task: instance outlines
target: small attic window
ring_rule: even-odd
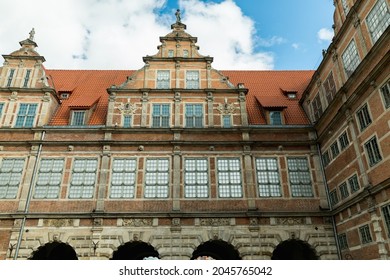
[[[60,99],[65,100],[63,99],[68,99],[70,96],[71,92],[69,91],[59,91],[59,93]]]
[[[293,90],[287,90],[281,89],[283,94],[286,96],[287,96],[288,99],[296,99],[297,97],[297,91]]]
[[[168,57],[173,57],[174,55],[174,51],[172,50],[168,50]]]
[[[289,99],[295,99],[297,96],[296,92],[290,92],[292,93],[288,93],[287,96]]]

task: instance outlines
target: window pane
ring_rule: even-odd
[[[208,167],[207,169],[208,164],[206,159],[185,159],[185,198],[203,198],[208,197]]]
[[[256,164],[258,184],[259,196],[262,197],[268,197],[281,196],[280,182],[277,162],[277,158],[256,158]]]
[[[241,174],[240,159],[217,159],[218,179],[218,185],[219,197],[227,198],[228,197],[242,197]]]
[[[69,191],[69,198],[92,198],[94,190],[97,166],[97,159],[75,159],[73,168],[72,173],[72,177],[70,186]]]
[[[0,199],[12,199],[16,198],[21,179],[22,174],[24,165],[24,159],[4,159],[1,161],[0,172]]]
[[[62,178],[62,174],[64,162],[64,159],[42,159],[40,165],[38,173],[38,177],[35,188],[34,198],[58,198]]]
[[[144,198],[167,198],[169,194],[168,195],[169,179],[169,159],[147,159],[146,162],[145,187],[144,194]]]
[[[122,158],[117,158],[113,160],[112,173],[110,193],[110,198],[134,198],[135,185],[136,159]]]
[[[300,196],[305,197],[309,197],[313,196],[311,181],[310,171],[308,165],[307,158],[287,158],[291,190],[292,196],[296,197]]]

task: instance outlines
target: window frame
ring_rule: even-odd
[[[170,175],[171,171],[169,158],[160,157],[158,158],[146,158],[145,163],[144,182],[143,197],[146,199],[165,199],[170,197]],[[152,164],[152,160],[156,162],[156,167],[154,171]],[[166,182],[162,183],[157,180],[166,178]],[[165,168],[165,166],[161,166],[160,163],[164,163],[162,162],[166,163],[166,170],[160,168]],[[149,179],[152,180],[155,179],[155,183],[150,183]],[[158,174],[165,174],[164,178],[163,175]],[[150,195],[148,194],[150,191]]]
[[[33,199],[58,199],[59,197],[62,183],[65,164],[65,158],[41,158],[37,178],[34,189],[34,194]],[[40,183],[40,179],[45,179],[44,176],[49,173],[48,181],[44,184]],[[53,184],[52,179],[56,180],[60,179],[58,184]],[[50,169],[43,164],[46,162],[50,163]],[[61,165],[61,169],[53,169],[57,166]],[[59,178],[55,178],[56,174]],[[54,194],[56,190],[56,196]]]
[[[338,235],[338,241],[340,249],[340,250],[344,250],[349,248],[348,241],[346,233],[342,233]]]
[[[329,196],[330,204],[333,206],[337,205],[339,202],[340,201],[338,196],[337,189],[335,189],[329,192]]]
[[[328,105],[332,102],[337,92],[336,84],[333,76],[333,72],[331,71],[325,80],[323,84],[324,86],[326,98],[327,99]]]
[[[366,102],[365,104],[358,109],[356,113],[356,115],[359,125],[360,132],[362,132],[372,123],[372,119],[370,111]]]
[[[361,61],[355,40],[353,38],[342,54],[343,69],[348,79],[352,75],[358,67]]]
[[[385,0],[378,0],[366,17],[366,22],[368,30],[369,33],[373,44],[375,44],[379,39],[385,31],[390,24],[390,14],[389,7],[386,2]],[[385,11],[384,13],[382,12]]]
[[[364,143],[364,147],[366,152],[366,157],[370,167],[372,167],[376,165],[383,160],[383,158],[380,150],[380,146],[377,140],[377,138],[378,137],[374,136]]]
[[[256,157],[255,160],[256,175],[257,187],[258,197],[282,197],[281,178],[279,168],[279,161],[277,157]],[[269,161],[273,159],[276,169],[270,169]],[[260,180],[261,173],[264,173],[266,180]],[[275,179],[273,178],[277,178],[279,182],[271,182],[270,178],[271,179]],[[261,160],[266,160],[265,165],[260,163]],[[260,168],[264,166],[266,168]]]
[[[170,109],[171,105],[170,103],[156,103],[152,104],[152,110],[151,119],[152,117],[151,126],[153,128],[169,128],[171,125],[171,113],[170,115],[171,107]]]
[[[98,158],[85,158],[79,157],[81,158],[73,158],[73,164],[71,172],[71,177],[69,185],[68,195],[68,199],[93,199],[95,195],[96,189],[97,178],[98,166]],[[85,161],[82,171],[78,171],[79,166],[76,165],[81,161]],[[94,166],[88,165],[94,161]],[[93,166],[93,170],[89,169]]]
[[[384,206],[381,208],[382,212],[381,210],[384,220],[384,224],[386,225],[387,229],[387,235],[390,239],[390,204]]]
[[[12,69],[9,69],[7,80],[6,87],[11,87],[12,85],[13,78],[15,74],[16,69],[10,68]]]
[[[188,128],[203,128],[204,126],[204,105],[200,103],[186,103],[185,106],[185,127]]]
[[[156,73],[156,89],[160,89],[162,90],[171,88],[170,81],[171,83],[171,75],[170,70],[157,70]]]
[[[359,191],[360,187],[359,180],[357,174],[356,174],[352,175],[352,176],[348,178],[348,183],[351,195],[352,194],[356,192]]]
[[[312,108],[313,112],[314,121],[316,122],[317,121],[320,119],[323,113],[323,108],[321,99],[320,92],[318,92],[313,99],[311,103]]]
[[[387,82],[382,85],[380,89],[383,102],[385,109],[389,109],[390,107],[390,78]]]
[[[18,195],[22,181],[22,177],[25,167],[26,162],[25,158],[14,157],[16,158],[0,158],[0,196],[0,200],[12,199],[16,199]],[[6,161],[6,163],[10,162],[12,165],[11,169],[9,166],[4,166]],[[15,170],[15,164],[21,164],[21,167],[17,165]],[[5,189],[3,193],[1,189]],[[10,174],[8,176],[3,174]]]
[[[346,149],[349,145],[350,142],[349,141],[348,135],[347,131],[344,131],[338,138],[338,140],[340,144],[340,151],[342,151]]]
[[[198,70],[186,70],[186,89],[200,89],[200,71]],[[192,75],[196,73],[196,75]]]
[[[343,182],[343,183],[339,185],[339,189],[341,197],[342,200],[348,198],[350,194],[348,188],[347,182]]]
[[[209,195],[210,190],[209,183],[210,185],[209,172],[209,163],[207,158],[202,157],[200,158],[189,157],[184,159],[184,198],[197,199],[204,199],[209,198],[210,194]],[[194,161],[195,166],[189,166],[190,161]],[[195,181],[193,183],[189,183],[190,179],[192,179]],[[202,165],[205,166],[205,169],[202,169]],[[193,169],[189,167],[194,167]],[[200,177],[204,176],[204,178]]]
[[[110,184],[109,199],[131,199],[135,198],[137,179],[137,159],[132,157],[116,157],[112,159],[111,173]],[[128,178],[133,179],[131,180],[127,180]],[[116,162],[119,166],[116,166]]]
[[[27,88],[30,80],[30,76],[32,71],[31,69],[27,69],[25,75],[23,85],[24,88]]]
[[[332,154],[332,158],[335,159],[340,153],[340,149],[338,145],[338,141],[337,140],[335,141],[331,144],[330,149]]]
[[[283,125],[283,112],[281,111],[269,111],[269,124],[272,125]],[[279,116],[275,118],[274,115],[275,115]]]
[[[368,224],[366,224],[364,225],[359,227],[359,233],[362,245],[363,244],[367,244],[373,242],[373,239],[371,234],[371,230]]]
[[[287,157],[287,167],[289,180],[289,184],[291,192],[291,196],[300,198],[305,197],[314,197],[313,185],[312,182],[313,182],[311,174],[310,163],[307,157],[301,157],[297,156],[295,157]],[[297,160],[304,161],[305,163],[305,169],[301,169],[298,162],[295,163],[297,169],[292,169],[290,163]],[[306,176],[309,180],[308,184],[303,181],[303,176]],[[298,179],[300,182],[294,182],[293,179]],[[304,185],[305,189],[302,188]],[[310,186],[310,188],[307,187]]]
[[[133,125],[132,126],[133,116],[131,115],[123,115],[123,128],[131,128]]]
[[[35,123],[35,120],[37,115],[38,103],[20,103],[18,113],[17,113],[14,127],[17,128],[30,128],[34,127]],[[22,109],[22,108],[26,108],[27,109]],[[32,110],[33,112],[30,111]]]
[[[221,158],[217,158],[217,180],[218,194],[218,198],[225,199],[243,198],[244,196],[242,174],[242,165],[241,161],[239,157],[225,157]],[[238,162],[238,170],[232,168],[232,164],[234,168],[233,160]],[[239,183],[235,183],[234,180],[236,180],[239,179]],[[228,167],[225,171],[222,167]],[[221,163],[226,160],[226,163]],[[221,195],[226,194],[228,195]]]
[[[72,110],[71,113],[71,120],[70,125],[73,126],[86,126],[87,114],[86,110]],[[78,115],[82,116],[82,119],[80,119]],[[79,121],[82,120],[81,122]]]

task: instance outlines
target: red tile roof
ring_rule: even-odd
[[[315,71],[225,71],[221,71],[225,76],[229,77],[229,81],[236,85],[239,83],[244,83],[244,87],[249,89],[247,96],[247,107],[249,123],[253,125],[266,124],[263,109],[267,109],[272,111],[273,108],[283,109],[286,124],[292,124],[301,125],[310,123],[304,111],[298,102],[311,79]],[[297,99],[289,99],[286,93],[296,92]]]
[[[107,89],[112,85],[117,85],[123,83],[126,79],[126,77],[131,75],[135,71],[129,70],[46,70],[47,75],[58,92],[71,92],[69,99],[63,100],[61,105],[57,111],[49,124],[59,126],[69,124],[70,114],[70,109],[88,109],[94,106],[96,106],[89,120],[88,125],[104,125],[106,122],[106,118],[108,102],[108,98]]]
[[[239,83],[244,83],[244,87],[249,89],[247,96],[247,106],[249,123],[253,125],[266,124],[264,114],[264,110],[283,110],[285,118],[287,124],[309,124],[309,121],[298,102],[315,71],[229,71],[221,70],[222,74],[229,77],[230,82],[236,85]],[[50,82],[58,92],[71,92],[70,97],[62,102],[49,124],[54,126],[69,125],[70,109],[87,109],[95,107],[87,125],[104,125],[106,122],[108,99],[107,89],[112,85],[121,85],[135,70],[46,70],[46,73],[49,78]],[[297,92],[297,99],[291,99],[287,97],[286,92]]]

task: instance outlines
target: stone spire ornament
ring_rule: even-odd
[[[29,38],[32,42],[33,40],[34,42],[35,30],[33,27],[32,29],[29,33]]]

